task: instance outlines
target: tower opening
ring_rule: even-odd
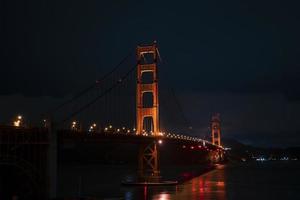
[[[148,133],[153,133],[153,118],[151,117],[144,117],[143,126],[143,130]]]
[[[143,84],[149,84],[153,83],[154,77],[153,72],[151,71],[146,71],[142,73],[141,82]]]
[[[153,93],[151,92],[146,92],[144,93],[143,94],[143,108],[149,108],[153,107]]]

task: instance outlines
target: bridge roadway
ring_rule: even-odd
[[[225,150],[221,146],[213,145],[211,142],[194,137],[182,135],[174,134],[163,134],[160,136],[156,137],[149,135],[145,134],[141,135],[137,135],[133,132],[120,131],[112,130],[97,132],[91,132],[68,130],[58,130],[58,142],[63,144],[70,143],[101,143],[105,142],[110,143],[124,143],[147,144],[153,141],[171,144],[182,145],[183,148],[192,148],[196,150],[213,151],[217,150],[221,151]]]
[[[149,143],[152,141],[157,141],[157,143],[160,139],[163,143],[168,143],[180,145],[184,148],[193,148],[201,150],[213,151],[218,150],[224,150],[222,147],[214,145],[211,142],[194,137],[190,136],[181,135],[168,133],[157,137],[145,134],[141,135],[137,135],[132,132],[122,131],[116,131],[115,129],[104,131],[95,132],[66,130],[58,130],[57,133],[58,139],[58,143],[101,143],[105,142],[112,143],[134,143],[138,144]],[[8,126],[0,126],[0,144],[49,144],[49,139],[48,130],[45,128],[39,128],[35,127],[31,128]]]

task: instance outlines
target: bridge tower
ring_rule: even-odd
[[[216,145],[221,146],[221,142],[220,129],[221,129],[220,126],[220,115],[219,113],[212,115],[211,124],[211,131],[212,143]]]
[[[149,117],[152,121],[152,133],[154,137],[159,136],[159,110],[158,87],[157,64],[157,46],[155,42],[152,45],[138,46],[136,50],[137,62],[137,80],[136,103],[136,115],[137,131],[137,135],[141,135],[144,131],[144,126],[145,118]],[[149,182],[159,182],[160,178],[158,151],[157,142],[155,140],[148,144],[141,144],[139,154],[139,180]],[[144,96],[147,92],[152,94],[152,105],[149,107],[145,107]],[[146,83],[143,76],[144,73],[152,73],[152,79]]]
[[[158,136],[159,132],[159,111],[158,88],[157,65],[157,47],[155,42],[153,45],[145,46],[138,46],[137,49],[137,98],[136,102],[137,102],[136,106],[137,116],[137,135],[142,134],[144,127],[144,121],[146,117],[150,117],[152,119],[153,133],[154,136]],[[153,97],[153,103],[152,107],[144,107],[144,103],[143,98],[146,93],[151,93]],[[143,79],[143,74],[148,72],[152,73],[153,79],[151,83],[145,83]],[[150,60],[146,60],[146,56],[146,55],[150,55],[147,58]]]

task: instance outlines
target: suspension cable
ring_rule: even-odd
[[[92,84],[88,87],[84,89],[75,95],[75,96],[59,105],[55,108],[50,111],[46,112],[52,114],[54,113],[66,105],[71,103],[85,94],[94,88],[102,82],[117,70],[128,58],[132,55],[133,51],[130,51],[113,69],[99,79],[95,81],[96,82]]]
[[[95,103],[100,99],[108,94],[115,88],[119,85],[122,84],[133,71],[136,67],[136,65],[130,69],[126,74],[119,79],[110,87],[103,92],[103,93],[99,95],[88,103],[77,110],[75,111],[63,120],[60,122],[63,123],[72,118],[83,111],[88,108]]]

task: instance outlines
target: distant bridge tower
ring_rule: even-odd
[[[221,146],[221,141],[220,128],[221,130],[220,121],[220,115],[219,113],[212,115],[211,126],[211,131],[212,143],[216,145]]]
[[[138,135],[142,134],[144,129],[145,118],[149,117],[152,121],[152,127],[151,129],[153,136],[159,136],[159,111],[158,88],[157,65],[157,46],[155,42],[153,45],[142,46],[138,46],[136,50],[137,56],[137,75],[136,112],[137,134]],[[139,164],[138,168],[139,181],[146,182],[159,182],[160,180],[159,162],[158,147],[156,139],[148,144],[141,144],[139,152]],[[152,105],[149,107],[145,107],[144,97],[145,93],[152,93]],[[152,80],[145,82],[143,74],[147,72],[152,74]]]
[[[142,134],[144,127],[145,118],[148,117],[152,119],[152,130],[154,136],[158,136],[159,132],[159,109],[158,88],[157,65],[157,47],[155,42],[153,45],[145,46],[138,46],[137,49],[137,93],[136,97],[137,97],[136,103],[137,121],[136,119],[137,125],[137,135]],[[144,98],[145,93],[152,93],[153,99],[153,103],[152,107],[144,107]],[[153,79],[151,83],[146,83],[143,79],[143,74],[147,72],[153,73],[152,74]]]

